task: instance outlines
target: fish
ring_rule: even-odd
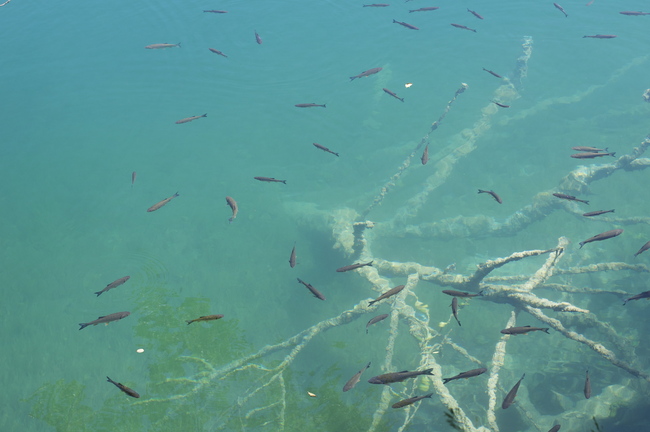
[[[207,321],[217,320],[222,318],[225,316],[221,314],[217,314],[215,315],[200,316],[199,318],[190,320],[186,320],[186,321],[188,325],[194,322]]]
[[[317,107],[321,107],[326,108],[326,104],[307,103],[302,103],[300,104],[296,104],[295,107],[304,108]]]
[[[262,38],[259,35],[256,31],[254,31],[255,37],[257,44],[262,44],[263,42]]]
[[[375,317],[370,320],[369,321],[366,326],[366,332],[368,335],[368,327],[381,321],[385,319],[390,315],[388,314],[382,314]]]
[[[368,4],[366,5],[361,6],[363,7],[386,7],[391,6],[388,4]]]
[[[525,372],[520,379],[508,393],[505,398],[502,404],[502,409],[506,409],[513,404],[518,390],[521,383],[525,376]]]
[[[485,71],[498,78],[502,78],[502,76],[492,71],[485,68],[481,68]]]
[[[388,373],[376,376],[369,379],[368,382],[372,384],[388,384],[405,381],[404,380],[422,375],[432,375],[432,368],[421,371],[406,371],[406,370],[398,372]]]
[[[574,196],[569,195],[561,193],[553,193],[553,197],[554,196],[558,198],[567,200],[581,202],[585,204],[589,205],[589,201],[579,199]]]
[[[623,305],[625,305],[628,301],[635,300],[644,299],[649,299],[650,297],[650,291],[646,291],[639,294],[633,296],[629,298],[625,299]]]
[[[204,13],[211,13],[222,14],[227,13],[227,11],[221,10],[203,10]]]
[[[579,243],[581,249],[585,244],[596,241],[600,241],[612,238],[618,236],[623,233],[624,229],[616,229],[608,231],[596,235],[586,240]]]
[[[332,151],[328,148],[317,143],[313,143],[314,146],[319,149],[332,154],[338,157],[339,157],[339,153],[334,152]]]
[[[114,381],[107,376],[107,382],[109,382],[113,384],[126,394],[134,398],[140,398],[140,396],[137,392],[130,388],[120,383]]]
[[[226,201],[232,210],[232,215],[229,219],[229,222],[231,222],[236,218],[238,211],[238,206],[236,202],[232,197],[228,196],[225,197]]]
[[[398,21],[394,19],[393,18],[393,23],[396,23],[401,25],[407,28],[414,30],[419,30],[419,28],[413,25],[409,24],[405,22]]]
[[[466,10],[469,12],[477,18],[482,20],[484,19],[481,15],[474,11],[469,9]]]
[[[276,182],[286,184],[286,180],[279,180],[274,178],[264,177],[254,177],[254,179],[265,182]]]
[[[610,156],[615,157],[615,152],[611,152],[607,153],[599,152],[596,153],[592,152],[584,152],[586,153],[582,153],[572,154],[571,156],[572,158],[583,159],[590,159],[598,157],[606,156]]]
[[[461,325],[461,324],[458,318],[458,301],[457,297],[454,296],[451,303],[452,313],[460,327]]]
[[[572,147],[572,150],[584,152],[590,152],[594,153],[603,152],[608,152],[608,148],[603,149],[595,148],[597,147],[583,146],[574,146],[576,147]]]
[[[103,293],[108,291],[113,288],[117,287],[123,284],[130,279],[130,276],[127,276],[120,278],[108,284],[105,288],[100,291],[95,293],[98,297]]]
[[[153,44],[145,46],[145,49],[162,49],[174,47],[181,47],[181,43],[180,42],[176,44],[163,43],[157,44]]]
[[[422,8],[411,10],[409,10],[409,13],[415,12],[430,11],[436,10],[440,8],[438,7],[422,7]]]
[[[615,209],[611,209],[613,210],[602,210],[584,213],[583,216],[585,217],[589,217],[596,216],[608,213],[612,213],[615,212]]]
[[[532,327],[528,325],[529,326],[517,327],[512,327],[501,330],[500,333],[504,334],[515,335],[522,334],[526,334],[532,331],[542,331],[548,334],[549,332],[548,333],[549,328],[542,328]]]
[[[367,263],[357,263],[339,268],[335,271],[340,272],[348,272],[346,271],[354,270],[361,267],[368,266],[372,266],[373,261],[371,261]]]
[[[552,4],[566,16],[564,17],[568,17],[568,15],[563,8],[563,7],[556,3],[554,3]]]
[[[327,299],[315,288],[310,284],[303,281],[299,278],[297,278],[298,282],[302,284],[309,289],[312,294],[317,298],[323,301]]]
[[[426,145],[421,158],[422,165],[426,165],[429,159],[429,144]]]
[[[155,211],[165,205],[174,198],[180,196],[178,192],[176,193],[170,197],[163,200],[155,204],[149,208],[148,207],[147,212],[151,212]]]
[[[448,295],[456,297],[469,298],[479,296],[483,296],[482,291],[478,293],[470,293],[453,290],[443,290],[442,293],[444,293]]]
[[[360,370],[353,376],[347,381],[342,390],[344,392],[346,392],[354,388],[359,381],[362,374],[370,367],[371,363],[370,361],[365,367]]]
[[[405,407],[425,398],[431,398],[433,394],[434,393],[429,393],[429,394],[421,396],[417,396],[405,399],[398,402],[392,405],[392,408],[396,408],[394,409]]]
[[[490,195],[500,204],[502,204],[502,200],[499,195],[498,195],[494,192],[490,190],[483,190],[479,189],[478,191],[479,195],[481,193],[486,193]]]
[[[296,249],[295,242],[291,252],[289,262],[291,268],[294,268],[296,264]]]
[[[132,187],[136,179],[137,175],[136,171],[133,171],[132,174]]]
[[[180,124],[187,123],[192,121],[203,117],[207,117],[207,112],[206,114],[188,117],[189,118],[184,118],[175,122],[176,124]]]
[[[86,323],[80,323],[80,330],[81,330],[88,326],[92,325],[94,326],[98,324],[104,323],[108,326],[108,323],[122,319],[130,315],[130,312],[126,311],[124,312],[119,312],[110,314],[105,316],[101,316],[97,319],[93,321]]]
[[[590,378],[588,370],[586,372],[586,376],[585,381],[584,388],[583,392],[586,399],[589,399],[591,395],[591,387]]]
[[[445,384],[451,381],[459,379],[468,378],[480,375],[488,371],[487,370],[486,368],[477,368],[479,369],[468,370],[470,371],[463,372],[453,377],[449,378],[443,378],[443,384]]]
[[[397,94],[386,88],[383,88],[383,91],[388,94],[397,99],[403,102],[404,102],[404,98],[400,98]]]
[[[556,424],[558,425],[554,425],[548,432],[558,432],[560,430],[561,426],[560,424]]]
[[[629,16],[637,16],[650,15],[650,12],[632,11],[622,11],[618,13]]]
[[[616,35],[597,34],[595,35],[587,35],[583,36],[583,38],[587,38],[606,39],[610,39],[615,38],[618,36]]]
[[[451,25],[457,28],[462,29],[468,30],[476,33],[477,32],[476,30],[463,25],[452,23],[451,24]]]
[[[650,241],[649,241],[643,245],[639,250],[639,251],[634,254],[634,258],[635,257],[647,250],[650,249]]]
[[[384,299],[392,296],[397,294],[404,289],[405,285],[400,285],[391,289],[380,295],[377,299],[370,301],[368,306],[370,306],[375,303]]]
[[[228,56],[223,53],[222,51],[212,48],[208,48],[210,51],[214,53],[227,58]]]
[[[378,73],[384,68],[378,67],[364,71],[356,76],[349,77],[351,81],[357,78],[360,78],[369,76]]]
[[[511,106],[509,105],[504,104],[494,101],[493,99],[492,101],[493,103],[502,108],[508,108]]]

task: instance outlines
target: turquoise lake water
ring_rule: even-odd
[[[573,160],[571,146],[607,147],[618,156],[628,154],[650,134],[650,105],[641,96],[650,86],[650,16],[619,15],[620,10],[650,12],[647,0],[562,2],[567,18],[549,2],[417,0],[370,8],[352,1],[288,1],[65,2],[12,0],[0,9],[1,220],[0,229],[1,355],[0,431],[345,431],[370,430],[384,388],[366,383],[372,375],[419,368],[419,348],[402,322],[390,370],[383,370],[389,320],[365,330],[365,323],[376,314],[391,312],[391,301],[345,325],[313,337],[282,375],[265,386],[288,350],[253,359],[225,378],[210,373],[379,295],[361,274],[333,271],[360,258],[335,247],[331,224],[341,208],[362,215],[437,120],[463,82],[468,85],[430,138],[428,165],[420,164],[421,148],[380,204],[358,219],[376,223],[371,235],[374,259],[418,263],[442,269],[455,262],[457,274],[471,275],[479,263],[524,250],[554,248],[562,235],[571,240],[559,269],[608,262],[648,264],[650,253],[632,256],[650,237],[648,171],[618,172],[595,183],[582,195],[591,205],[559,206],[526,227],[506,235],[476,232],[434,236],[404,236],[407,227],[482,215],[500,224],[532,203],[537,193],[557,190],[562,179],[576,167],[610,163],[616,159]],[[548,431],[556,421],[566,430],[595,430],[594,416],[605,432],[641,430],[649,382],[617,367],[592,350],[553,331],[510,338],[497,395],[498,403],[524,372],[520,406],[496,412],[501,431]],[[616,352],[629,350],[634,368],[650,374],[646,301],[633,301],[622,307],[623,294],[540,291],[539,296],[589,309],[615,336],[574,320],[564,325]],[[477,299],[462,303],[461,327],[450,321],[449,303],[440,286],[420,281],[413,292],[429,307],[431,324],[488,367],[513,306]],[[406,422],[407,409],[387,409],[373,430],[454,430],[446,421],[447,410],[436,393]],[[549,282],[596,290],[618,290],[634,295],[648,290],[647,273],[628,270],[555,276]],[[446,385],[475,426],[487,426],[486,375]],[[413,217],[398,219],[440,166],[438,161],[472,138],[476,148],[459,158]],[[505,82],[481,69],[514,78],[525,37],[533,48],[519,93],[493,114]],[[445,377],[479,367],[445,345],[436,356]],[[504,266],[495,275],[533,275],[547,257],[537,257]],[[123,320],[78,331],[78,325],[118,311],[131,311]],[[432,390],[394,383],[390,403]],[[578,247],[579,241],[615,228],[626,229],[619,238]],[[372,365],[352,392],[340,392],[347,379],[371,360]],[[133,400],[106,381],[106,375],[141,393]],[[309,282],[326,294],[326,302],[313,298],[296,278]],[[98,297],[92,294],[126,274],[130,281]],[[617,209],[602,220],[582,218],[578,212]],[[186,320],[212,314],[224,314],[219,321],[186,325]],[[593,389],[588,402],[582,394],[585,369],[590,371]],[[232,224],[225,196],[235,197],[240,211]],[[516,325],[547,326],[521,311]],[[145,210],[177,192],[179,196],[154,213]],[[407,282],[405,276],[382,273],[393,287]],[[476,189],[495,190],[503,199],[502,206]],[[350,77],[377,66],[380,73],[350,81]],[[255,175],[286,180],[286,184],[256,182]],[[487,111],[489,125],[478,134],[475,126]],[[294,244],[299,258],[295,269],[287,264]],[[156,43],[180,44],[180,48],[144,49]],[[208,113],[206,117],[178,125],[176,120]],[[301,103],[326,104],[326,108],[296,108]],[[317,150],[312,142],[328,147],[340,157]],[[392,23],[393,19],[420,27],[417,31]],[[618,35],[612,39],[582,38],[598,34]],[[414,9],[434,6],[439,10],[408,13]],[[384,87],[398,94],[402,102],[383,92]],[[463,24],[477,32],[452,27],[449,23]]]

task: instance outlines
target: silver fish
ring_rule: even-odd
[[[92,325],[94,326],[98,324],[104,323],[108,326],[108,323],[122,319],[130,315],[130,312],[126,311],[124,312],[119,312],[110,314],[105,316],[101,316],[97,319],[93,321],[86,323],[80,323],[80,330],[81,330],[88,326]]]
[[[521,378],[509,392],[504,400],[502,404],[502,409],[506,409],[514,403],[514,400],[517,394],[517,392],[521,383],[525,376],[525,374],[523,374]]]
[[[370,361],[366,366],[359,371],[352,377],[347,381],[342,390],[344,392],[346,392],[354,388],[359,381],[362,374],[370,367],[371,363]]]

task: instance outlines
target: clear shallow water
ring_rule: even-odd
[[[182,354],[208,359],[217,366],[286,338],[375,294],[360,276],[334,274],[333,269],[349,263],[326,232],[297,224],[291,203],[311,203],[324,211],[347,207],[362,212],[438,117],[462,81],[470,84],[432,138],[431,154],[475,122],[500,82],[480,69],[486,67],[508,76],[521,52],[521,37],[529,34],[535,40],[523,92],[510,109],[499,113],[473,153],[459,162],[445,184],[435,191],[413,223],[482,214],[504,219],[528,203],[537,192],[553,188],[577,163],[569,157],[571,145],[607,146],[624,155],[648,134],[650,106],[639,97],[647,87],[647,17],[619,16],[619,9],[644,10],[645,2],[629,2],[623,7],[596,0],[592,6],[563,4],[570,18],[542,2],[438,4],[440,11],[409,14],[406,10],[430,5],[415,1],[376,9],[346,2],[131,3],[37,2],[13,1],[0,9],[0,73],[2,136],[0,171],[3,180],[1,237],[2,349],[2,430],[52,430],[115,429],[129,401],[103,380],[106,374],[155,399],[178,391],[155,383],[189,375],[195,370],[177,360]],[[370,359],[377,375],[386,337],[385,326],[365,338],[362,320],[319,336],[297,357],[287,381],[287,427],[336,430],[338,420],[367,429],[380,392],[363,382],[350,394],[339,393],[344,381]],[[575,243],[611,227],[603,221],[582,221],[559,211],[513,237],[463,238],[452,241],[386,238],[372,248],[380,258],[433,264],[442,268],[455,261],[465,274],[478,262],[520,250],[552,247],[563,234]],[[219,385],[220,396],[201,396],[183,404],[141,405],[120,426],[145,431],[161,412],[174,412],[167,427],[211,431],[220,425],[221,409],[248,389],[254,376]],[[592,185],[592,208],[617,208],[617,214],[645,215],[647,172],[620,173]],[[555,334],[550,341],[566,354],[553,374],[580,388],[575,376],[587,361],[609,382],[628,382],[630,376]],[[650,236],[645,225],[633,225],[617,240],[575,253],[570,262],[626,261]],[[629,328],[639,356],[645,352],[643,303],[631,303],[623,315],[606,301],[593,300],[594,304],[583,304],[618,329]],[[415,162],[369,219],[389,220],[430,174]],[[531,392],[549,378],[544,357],[533,362],[513,346],[503,376],[515,382],[522,368],[539,370],[526,376]],[[614,283],[633,294],[647,289],[642,275],[576,276],[570,283],[601,288]],[[475,317],[467,311],[463,329],[488,325],[498,332],[510,308],[480,302]],[[497,337],[456,332],[454,338],[488,363]],[[433,321],[447,321],[448,301],[422,283],[418,294],[431,308]],[[415,368],[417,347],[404,337],[393,363],[399,370]],[[76,325],[122,309],[133,313],[119,323],[77,331]],[[316,302],[294,281],[297,275],[327,292],[328,302]],[[428,401],[411,427],[414,431],[444,410]],[[223,322],[186,326],[183,320],[210,313],[225,313]],[[127,284],[97,298],[92,293],[125,274],[133,276]],[[501,207],[474,193],[478,187],[498,190],[506,199]],[[237,198],[241,211],[235,223],[227,224],[226,194]],[[144,210],[178,190],[181,196],[153,214]],[[402,423],[402,413],[388,413],[382,427],[391,431]],[[298,243],[299,267],[292,270],[285,264],[294,241]],[[349,77],[375,66],[384,67],[378,75],[349,82]],[[145,44],[181,42],[182,49],[144,50]],[[456,386],[458,400],[471,401],[470,381]],[[256,183],[252,176],[287,178],[287,185]],[[512,272],[532,272],[542,263],[540,258],[513,268]],[[340,159],[313,149],[314,141],[341,153]],[[619,34],[615,40],[582,39],[597,32]],[[327,109],[297,109],[295,103],[327,103]],[[178,126],[175,120],[205,113],[209,117]],[[440,362],[459,365],[450,374],[470,368],[453,356]],[[393,18],[419,26],[417,33],[391,23]],[[387,86],[406,99],[404,104],[381,92]],[[487,398],[481,389],[475,414],[479,419]],[[449,21],[478,28],[476,34],[451,27]],[[304,389],[318,389],[319,399],[304,399]],[[272,430],[274,426],[248,422],[251,430]],[[468,6],[487,18],[481,22],[465,11]],[[230,11],[223,15],[201,13],[214,7]],[[209,53],[208,46],[222,50],[228,59]],[[263,45],[255,44],[254,29],[263,37]],[[139,173],[135,185],[130,184],[131,171]],[[648,389],[632,383],[643,395]]]

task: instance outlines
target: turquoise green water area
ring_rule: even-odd
[[[238,408],[234,405],[269,377],[254,367],[212,382],[206,372],[242,358],[378,295],[360,275],[333,271],[355,259],[336,249],[329,229],[296,222],[315,209],[328,212],[346,207],[362,213],[436,120],[462,82],[470,85],[431,137],[429,165],[414,162],[368,219],[379,223],[392,219],[408,198],[419,192],[445,147],[478,119],[502,82],[481,69],[487,68],[507,77],[513,73],[524,36],[533,37],[533,52],[520,96],[492,118],[492,127],[479,138],[476,150],[460,160],[443,185],[433,192],[412,224],[484,214],[502,222],[579,165],[604,163],[571,159],[572,145],[606,147],[620,155],[628,153],[650,133],[650,105],[640,97],[648,87],[648,16],[623,16],[619,10],[650,11],[646,0],[565,2],[568,19],[549,2],[485,0],[392,2],[388,8],[362,7],[362,1],[233,1],[113,2],[14,0],[0,8],[0,179],[0,294],[1,431],[278,431],[368,431],[383,388],[365,382],[381,372],[389,326],[386,321],[365,334],[366,317],[314,337],[282,376]],[[414,261],[443,268],[456,262],[457,272],[468,275],[480,262],[521,250],[554,248],[560,235],[571,239],[568,262],[575,265],[614,261],[647,264],[650,254],[631,257],[650,237],[648,224],[630,224],[619,238],[577,249],[577,242],[615,227],[597,220],[583,220],[560,210],[510,237],[477,236],[448,239],[385,237],[372,246],[377,257],[395,261]],[[520,337],[512,342],[501,377],[506,388],[526,371],[525,392],[542,414],[562,419],[562,400],[580,403],[584,369],[592,371],[595,399],[608,384],[626,386],[647,397],[647,386],[586,348],[553,333]],[[452,333],[453,340],[487,365],[512,307],[474,300],[463,311],[463,326]],[[616,208],[617,217],[646,216],[649,210],[647,171],[620,172],[592,186],[589,210]],[[616,296],[580,297],[580,303],[629,339],[640,359],[649,358],[647,304],[640,300],[623,307]],[[561,283],[638,293],[649,289],[646,274],[619,272],[574,277]],[[449,384],[475,425],[483,425],[487,400],[484,377]],[[445,420],[446,409],[435,397],[425,401],[406,430],[453,430]],[[430,307],[433,325],[449,320],[449,301],[436,286],[421,282],[416,293]],[[406,336],[397,342],[393,363],[397,370],[416,369],[420,358],[416,344]],[[511,408],[498,417],[503,430],[548,430],[552,425],[534,425]],[[635,408],[614,399],[608,425],[634,424]],[[78,324],[121,310],[132,314],[115,323],[78,330]],[[375,430],[393,431],[403,423],[405,410],[389,410]],[[537,258],[505,268],[501,274],[532,274],[546,258]],[[442,352],[440,361],[449,376],[474,367]],[[345,381],[370,360],[373,364],[354,391],[341,393]],[[143,396],[133,400],[105,381],[107,376],[136,390]],[[279,365],[286,351],[250,362],[267,369]],[[325,302],[312,298],[296,277],[312,283],[328,297]],[[131,280],[97,298],[93,293],[126,274]],[[185,320],[211,314],[224,314],[220,321],[186,325]],[[236,198],[240,212],[232,224],[225,196]],[[494,189],[504,198],[502,206],[475,190]],[[146,209],[177,192],[180,196],[153,213]],[[350,82],[350,77],[377,66],[382,72]],[[156,43],[180,43],[180,47],[156,50],[143,48]],[[292,270],[287,262],[295,243],[299,264]],[[286,184],[257,182],[255,175],[286,180]],[[340,153],[340,158],[312,147],[314,141]],[[178,125],[177,120],[206,113],[208,117]],[[418,26],[417,32],[393,23],[393,18]],[[208,385],[193,394],[191,377]],[[326,104],[327,108],[295,108],[300,103]],[[617,34],[615,39],[582,38],[594,34]],[[440,6],[436,11],[408,13],[413,8]],[[453,22],[477,29],[476,33],[449,26]],[[390,97],[382,88],[396,92],[405,102]],[[226,9],[226,14],[203,13],[210,9]],[[473,17],[466,9],[477,10],[485,19]],[[640,360],[641,370],[650,371],[648,361]],[[391,311],[387,301],[377,313]],[[406,281],[395,276],[393,286]]]

